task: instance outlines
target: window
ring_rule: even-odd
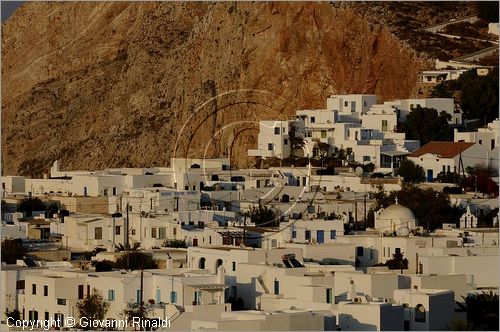
[[[335,239],[336,237],[336,230],[330,230],[330,239]]]
[[[113,186],[112,191],[113,196],[116,196],[117,192],[116,187],[114,187]]]
[[[415,322],[426,322],[426,312],[425,308],[422,304],[418,304],[415,308]]]
[[[358,246],[357,248],[356,246],[356,256],[363,256],[364,254],[364,248],[362,246]]]
[[[482,144],[482,140],[481,139],[478,141],[481,146]]]
[[[276,135],[280,135],[280,128],[278,127],[274,127],[274,134]]]
[[[115,301],[115,291],[113,290],[108,290],[108,301]]]
[[[363,106],[366,107],[367,105],[366,101],[363,101]]]
[[[348,147],[346,150],[346,154],[350,155],[351,153],[352,155],[352,148]]]
[[[84,285],[78,285],[78,299],[83,299],[84,297]]]
[[[327,133],[326,130],[321,130],[321,138],[326,138],[327,137]]]
[[[306,240],[310,240],[311,236],[311,232],[310,230],[306,230],[305,233],[305,238]]]
[[[189,190],[189,186],[187,185],[185,185],[185,190]]]
[[[272,143],[268,143],[268,150],[270,151],[274,150],[273,149],[274,144]]]
[[[332,301],[332,289],[330,288],[326,288],[326,303],[330,303],[331,305]]]
[[[284,141],[284,145],[288,145],[288,139],[285,138]]]
[[[312,131],[307,131],[306,134],[307,137],[312,137]]]
[[[97,227],[93,230],[95,231],[94,239],[98,240],[102,239],[102,227]]]
[[[493,139],[491,139],[490,147],[492,151],[495,147],[495,140]]]
[[[232,262],[232,271],[236,271],[236,262]]]
[[[276,280],[275,278],[274,283],[274,294],[276,294],[276,295],[280,293],[280,289],[279,280]]]
[[[173,290],[170,294],[170,302],[172,303],[176,303],[177,301],[177,293],[174,291]]]
[[[19,280],[17,281],[16,282],[16,289],[25,289],[25,280]]]
[[[152,238],[156,238],[157,236],[157,230],[156,228],[152,228],[151,231],[151,236]]]
[[[115,226],[115,233],[116,235],[120,235],[121,231],[121,226]]]
[[[166,228],[162,227],[160,228],[159,229],[159,239],[166,239]]]
[[[36,284],[32,284],[32,295],[36,295]]]
[[[371,157],[369,156],[363,156],[363,161],[366,162],[367,162],[371,161]]]
[[[47,321],[49,320],[49,312],[47,311],[45,311],[44,319]]]
[[[296,239],[297,236],[296,231],[297,230],[292,230],[292,239]]]
[[[344,107],[348,107],[348,101],[345,101],[344,103]]]
[[[317,243],[321,244],[324,243],[324,230],[317,230],[316,238],[317,242]]]
[[[277,239],[271,239],[271,247],[276,248],[277,246]]]
[[[60,305],[66,305],[66,299],[62,299],[58,298],[57,300],[57,304]]]
[[[177,235],[177,229],[175,226],[173,229],[173,234],[174,236]]]
[[[388,126],[388,121],[386,120],[382,120],[382,132],[387,132]]]
[[[449,164],[447,167],[447,172],[450,173],[450,169],[451,169]]]
[[[44,289],[43,294],[44,296],[48,296],[48,286],[46,285],[44,285]]]
[[[351,101],[351,112],[355,112],[356,110],[356,103],[355,101]]]
[[[315,117],[311,117],[311,123],[315,123]]]

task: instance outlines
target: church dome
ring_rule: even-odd
[[[399,204],[396,199],[396,203],[389,206],[381,211],[377,219],[382,220],[398,220],[403,221],[410,220],[414,220],[416,219],[412,211],[408,208],[404,206]]]

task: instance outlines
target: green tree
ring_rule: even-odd
[[[499,5],[498,1],[477,1],[476,3],[475,1],[475,6],[477,13],[478,17],[489,22],[499,22]]]
[[[400,269],[402,274],[403,273],[402,269],[408,269],[408,261],[401,252],[396,252],[396,253],[392,255],[393,259],[386,261],[385,265],[391,270],[395,270]]]
[[[29,197],[31,198],[26,198],[21,202],[17,208],[18,213],[19,212],[23,212],[27,217],[31,216],[34,211],[46,211],[46,207],[44,203],[37,197]]]
[[[408,114],[404,123],[402,124],[401,129],[406,135],[406,139],[419,140],[421,145],[424,145],[430,141],[453,141],[453,132],[448,122],[451,118],[451,115],[443,111],[439,114],[435,109],[429,108],[423,108],[418,106]]]
[[[128,303],[126,308],[121,312],[121,316],[125,318],[129,324],[134,320],[134,318],[138,319],[142,321],[147,320],[150,315],[151,315],[153,308],[151,306],[138,303]],[[136,326],[134,326],[134,331],[136,328]]]
[[[294,156],[296,152],[302,149],[305,145],[305,141],[301,134],[297,131],[299,131],[298,125],[295,121],[290,124],[289,131],[289,138],[291,151],[291,155]]]
[[[401,163],[399,168],[397,172],[399,176],[403,177],[404,182],[411,183],[417,183],[425,181],[425,174],[424,170],[421,166],[416,164],[411,160],[405,160],[401,162]]]
[[[100,291],[94,288],[93,287],[91,294],[87,294],[87,295],[83,300],[78,302],[76,305],[80,317],[85,317],[89,320],[103,320],[109,308],[109,304],[103,300],[103,297]],[[89,327],[85,328],[81,327],[84,329],[92,329]]]
[[[165,247],[182,248],[187,248],[187,245],[185,240],[179,240],[173,239],[175,240],[168,240],[164,241],[163,246]]]
[[[275,227],[279,226],[279,218],[273,210],[266,206],[264,206],[259,202],[258,207],[251,207],[249,212],[250,214],[250,218],[251,222],[258,226]]]
[[[431,92],[431,97],[436,98],[451,98],[453,97],[453,93],[450,91],[448,89],[445,83],[446,82],[441,82],[441,83],[434,87],[434,88]]]
[[[116,259],[113,267],[117,269],[122,269],[137,270],[142,268],[147,269],[153,269],[157,268],[157,264],[154,261],[152,256],[153,255],[138,251],[128,251]]]
[[[4,239],[1,244],[1,261],[10,264],[15,264],[18,259],[22,259],[25,254],[25,250],[22,244],[22,239]]]

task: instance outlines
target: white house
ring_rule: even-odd
[[[294,121],[290,120],[280,121],[278,120],[274,121],[260,121],[258,140],[258,148],[248,151],[249,156],[252,156],[264,158],[270,158],[275,157],[281,159],[289,157],[291,153],[290,130],[291,126],[297,126],[296,135],[301,135],[303,126],[300,121]]]
[[[481,159],[477,159],[477,163],[481,163],[494,169],[498,169],[499,165],[498,159],[500,151],[499,146],[500,120],[496,119],[483,128],[478,128],[478,130],[473,132],[459,132],[456,128],[454,132],[454,142],[463,142],[476,143],[478,146],[478,153]]]
[[[439,173],[463,173],[468,166],[474,166],[482,162],[482,156],[480,145],[470,142],[454,142],[432,141],[413,152],[408,158],[424,169],[428,183],[431,182],[437,177]]]
[[[409,289],[400,289],[394,291],[394,299],[396,303],[401,304],[405,306],[405,330],[418,331],[441,331],[449,329],[449,325],[455,314],[454,310],[455,306],[454,293],[450,290],[422,289],[413,287]]]
[[[342,302],[338,304],[338,314],[339,328],[343,331],[399,331],[404,330],[404,323],[403,306],[389,303],[379,302],[364,302],[361,300],[357,299],[357,301],[352,301]]]
[[[451,120],[449,120],[449,123],[456,124],[462,124],[462,115],[459,109],[455,105],[453,98],[418,98],[416,99],[404,99],[384,102],[384,104],[396,107],[399,111],[398,116],[400,122],[404,122],[408,114],[414,109],[418,106],[425,108],[432,108],[436,110],[438,114],[443,111],[447,113],[451,116]]]

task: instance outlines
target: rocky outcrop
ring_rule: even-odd
[[[230,156],[236,166],[247,166],[251,161],[246,155],[246,150],[256,145],[258,120],[285,117],[292,116],[297,108],[324,107],[326,96],[335,93],[376,93],[383,100],[410,96],[422,62],[390,32],[382,26],[370,24],[355,9],[335,7],[328,3],[137,3],[126,2],[42,3],[25,3],[3,26],[2,33],[2,161],[4,174],[40,175],[57,158],[67,169],[96,169],[106,167],[167,165],[172,156]]]

